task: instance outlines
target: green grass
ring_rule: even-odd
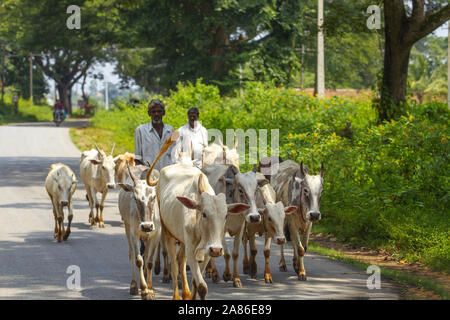
[[[45,103],[39,104],[34,104],[27,100],[20,99],[18,103],[18,112],[16,115],[14,112],[14,106],[11,100],[11,94],[6,94],[4,98],[5,103],[3,105],[0,100],[0,124],[14,123],[21,122],[28,122],[51,121],[53,120],[52,110],[51,106]]]
[[[446,301],[450,298],[450,293],[443,285],[436,281],[427,277],[419,276],[389,268],[380,266],[381,273],[382,277],[389,278],[405,286],[410,286],[410,285],[432,291]],[[308,249],[319,254],[329,257],[336,260],[351,264],[363,270],[367,270],[370,265],[369,263],[365,263],[347,256],[343,253],[334,249],[323,247],[311,241],[308,246]]]

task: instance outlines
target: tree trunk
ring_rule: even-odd
[[[393,43],[386,38],[383,75],[382,82],[379,115],[379,121],[389,120],[393,118],[396,118],[402,114],[402,110],[401,105],[406,102],[406,91],[409,59],[412,46],[406,46],[401,43]]]
[[[68,86],[63,86],[59,85],[57,86],[59,95],[61,102],[64,106],[65,110],[68,115],[70,115],[72,114],[71,95],[71,88],[66,87]]]

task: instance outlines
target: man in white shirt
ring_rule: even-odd
[[[196,108],[190,108],[187,113],[188,117],[188,123],[178,129],[180,136],[177,142],[175,152],[174,152],[176,159],[175,161],[179,160],[180,151],[186,156],[187,155],[192,160],[194,166],[200,169],[202,168],[202,156],[203,150],[208,144],[208,134],[206,129],[198,122],[199,114],[199,110]]]
[[[151,122],[138,126],[135,132],[135,163],[147,165],[147,162],[152,163],[158,154],[161,147],[164,143],[171,135],[174,130],[172,126],[163,123],[162,119],[165,114],[165,105],[160,99],[152,99],[148,106],[148,113],[152,120]],[[173,144],[160,159],[154,168],[159,171],[163,168],[174,163],[171,154],[174,146]]]

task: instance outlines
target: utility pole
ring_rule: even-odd
[[[5,45],[6,44],[2,43],[2,65],[1,82],[1,97],[2,105],[4,102],[4,89],[5,83],[4,85],[5,79],[5,55],[6,57]]]
[[[33,102],[33,63],[32,59],[33,55],[31,52],[29,55],[29,65],[30,83],[30,89],[29,87],[30,93],[30,100],[32,104]]]
[[[304,58],[305,50],[305,46],[302,42],[301,49],[301,80],[300,78],[301,89],[303,89],[304,85]]]
[[[317,56],[318,60],[317,61],[317,83],[318,97],[323,97],[325,92],[325,85],[324,62],[324,45],[323,26],[323,22],[324,0],[318,0],[318,51]]]
[[[448,66],[448,108],[450,108],[450,21],[448,21],[448,58],[447,62]]]

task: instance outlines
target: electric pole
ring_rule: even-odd
[[[318,52],[317,56],[318,60],[317,61],[317,89],[318,97],[323,97],[325,92],[325,85],[324,62],[324,45],[323,26],[323,22],[324,0],[318,0]]]

